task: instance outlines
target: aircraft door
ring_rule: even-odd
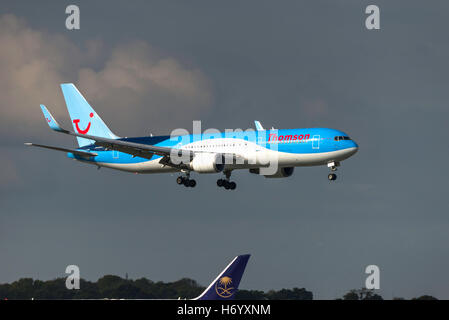
[[[312,149],[319,149],[320,143],[320,135],[313,135],[312,142]]]

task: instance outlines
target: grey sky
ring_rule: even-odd
[[[0,103],[1,107],[0,132],[3,137],[0,147],[0,282],[9,282],[25,276],[47,279],[62,275],[67,264],[79,264],[82,277],[93,280],[108,273],[168,281],[190,276],[205,286],[236,253],[253,254],[240,287],[264,290],[305,286],[319,298],[334,298],[364,285],[366,265],[377,264],[381,270],[381,294],[385,297],[430,294],[449,299],[449,229],[447,181],[449,98],[449,37],[447,30],[449,3],[445,1],[374,1],[381,8],[381,31],[369,31],[364,28],[364,8],[373,1],[133,1],[133,6],[119,1],[39,1],[39,5],[23,1],[2,1],[0,8]],[[174,175],[134,175],[80,164],[65,158],[64,154],[26,148],[21,144],[26,141],[73,147],[76,140],[50,132],[42,118],[38,104],[45,103],[65,125],[69,123],[59,83],[74,82],[114,132],[124,136],[170,133],[173,128],[192,129],[192,120],[202,120],[203,128],[249,128],[255,118],[268,128],[331,127],[345,131],[361,146],[358,154],[342,163],[336,183],[327,182],[327,168],[297,168],[292,179],[267,179],[241,171],[234,175],[239,187],[235,193],[215,188],[216,176],[198,175],[196,189],[178,188]],[[65,30],[65,6],[72,3],[81,6],[81,30]]]

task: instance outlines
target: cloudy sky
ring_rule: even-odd
[[[375,1],[381,11],[381,30],[369,31],[364,27],[366,1],[134,1],[132,6],[123,1],[2,1],[0,5],[0,255],[0,284],[26,276],[45,280],[64,275],[66,265],[78,264],[83,278],[94,280],[107,273],[167,281],[190,277],[206,286],[236,253],[253,254],[240,287],[261,290],[302,287],[312,290],[316,298],[336,298],[350,289],[365,286],[365,266],[376,263],[381,269],[380,293],[386,298],[427,294],[449,299],[449,208],[447,181],[449,98],[449,36],[447,29],[449,6],[448,1]],[[23,141],[75,147],[76,139],[51,133],[43,120],[38,104],[45,103],[64,125],[70,124],[59,84],[73,81],[112,130],[122,136],[169,134],[173,128],[191,129],[193,120],[202,120],[203,129],[250,128],[254,119],[275,128],[328,127],[344,130],[361,146],[358,154],[341,164],[338,181],[329,184],[326,167],[298,168],[290,179],[267,179],[241,171],[232,175],[239,185],[235,193],[216,188],[216,175],[196,176],[198,186],[192,190],[178,187],[174,175],[135,175],[87,166],[67,159],[63,153],[26,148]],[[81,11],[81,30],[65,29],[66,5],[78,4]]]

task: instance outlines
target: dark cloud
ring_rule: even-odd
[[[118,44],[104,56],[104,65],[98,71],[91,66],[101,56],[103,41],[88,39],[82,47],[77,46],[66,36],[60,33],[51,33],[30,27],[24,19],[12,14],[0,15],[0,41],[2,45],[0,52],[0,67],[2,71],[0,78],[0,91],[2,111],[0,122],[1,132],[5,135],[11,135],[10,126],[23,126],[15,135],[36,134],[36,127],[42,128],[42,118],[38,108],[39,103],[47,104],[59,119],[67,115],[59,84],[65,82],[74,82],[84,94],[87,99],[102,113],[107,111],[108,117],[121,118],[121,129],[131,132],[134,127],[145,128],[147,119],[152,119],[154,131],[160,130],[170,123],[175,123],[184,117],[198,115],[207,111],[213,100],[212,89],[208,80],[200,70],[186,68],[174,58],[161,55],[143,40]],[[135,114],[141,114],[136,119]]]

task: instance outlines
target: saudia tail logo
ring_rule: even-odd
[[[232,283],[232,278],[228,277],[229,276],[224,276],[217,281],[215,286],[215,290],[218,295],[223,298],[230,298],[234,293],[234,287],[231,287]]]
[[[85,129],[80,129],[79,125],[80,119],[74,119],[73,122],[75,125],[77,132],[81,134],[87,134],[90,129],[91,123],[90,121]],[[93,118],[94,114],[92,113],[89,114],[90,118]]]

